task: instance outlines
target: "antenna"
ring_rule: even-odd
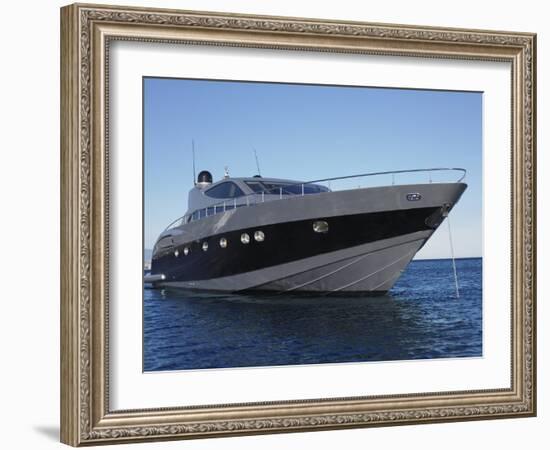
[[[253,146],[253,148],[257,169],[258,175],[262,176],[261,175],[260,166],[259,167],[259,162],[256,150]]]
[[[195,186],[196,184],[196,179],[195,160],[195,150],[194,139],[192,139],[192,151],[193,169],[193,180]]]

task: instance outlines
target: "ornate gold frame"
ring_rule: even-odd
[[[76,4],[61,8],[61,441],[74,446],[150,440],[222,436],[465,420],[533,416],[536,412],[535,262],[536,258],[535,133],[536,38],[534,34],[334,21]],[[108,128],[106,66],[110,41],[117,39],[285,49],[426,57],[508,61],[512,66],[512,300],[512,384],[509,389],[283,402],[117,412],[109,410],[108,391],[108,298],[107,242]]]

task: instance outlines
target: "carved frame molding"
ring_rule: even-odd
[[[74,4],[61,9],[61,185],[61,250],[61,440],[72,446],[135,441],[314,430],[337,428],[528,416],[536,415],[536,292],[535,129],[536,37],[532,34],[319,20]],[[345,52],[437,58],[509,61],[512,67],[512,273],[512,385],[510,389],[295,401],[131,411],[110,411],[108,393],[108,185],[108,70],[109,44],[114,40],[130,40],[309,51]]]

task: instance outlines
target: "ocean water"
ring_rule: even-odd
[[[460,296],[456,299],[451,260],[419,260],[411,263],[388,295],[375,297],[355,296],[283,295],[245,295],[200,293],[171,289],[144,289],[144,310],[143,363],[145,371],[266,366],[443,358],[477,357],[482,355],[482,258],[456,259]]]

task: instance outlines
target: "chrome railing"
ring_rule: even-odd
[[[331,185],[333,181],[351,180],[355,180],[359,178],[391,175],[391,184],[396,185],[395,176],[404,174],[427,173],[429,184],[434,182],[432,175],[439,172],[457,171],[462,173],[459,179],[453,182],[460,182],[466,177],[466,170],[462,168],[430,168],[428,169],[413,169],[375,172],[353,175],[320,179],[303,182],[292,183],[286,184],[256,192],[205,207],[184,215],[175,220],[166,227],[164,231],[180,226],[191,220],[199,220],[223,212],[235,209],[239,207],[251,206],[269,201],[292,197],[316,194],[333,191],[344,190],[342,189],[336,189]],[[369,186],[359,185],[346,189],[355,189]],[[324,186],[320,183],[328,184],[328,186]],[[261,177],[257,180],[261,181]]]

